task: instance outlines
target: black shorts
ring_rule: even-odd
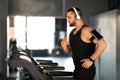
[[[74,80],[94,80],[95,75],[96,71],[96,69],[94,63],[89,69],[82,68],[78,69],[75,69],[74,72],[73,76]]]

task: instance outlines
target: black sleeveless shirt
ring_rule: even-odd
[[[93,42],[89,43],[84,42],[80,37],[82,29],[84,28],[82,27],[88,27],[85,25],[84,24],[76,34],[74,34],[72,33],[76,30],[74,29],[72,30],[70,34],[70,44],[72,51],[72,56],[75,67],[75,69],[79,69],[82,68],[81,65],[82,63],[79,61],[85,58],[88,58],[94,53],[95,49],[95,44]]]

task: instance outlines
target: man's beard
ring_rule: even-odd
[[[72,23],[71,22],[70,27],[74,27],[74,24]]]
[[[70,27],[74,27],[76,23],[74,22],[72,23],[70,23]]]

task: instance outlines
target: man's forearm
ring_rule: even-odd
[[[94,60],[95,60],[102,54],[105,49],[107,45],[106,46],[106,42],[102,41],[102,42],[98,44],[95,51],[91,57],[90,58]]]

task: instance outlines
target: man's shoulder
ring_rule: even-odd
[[[93,27],[91,26],[86,25],[86,27],[85,25],[82,31],[85,32],[89,32],[93,30]]]

